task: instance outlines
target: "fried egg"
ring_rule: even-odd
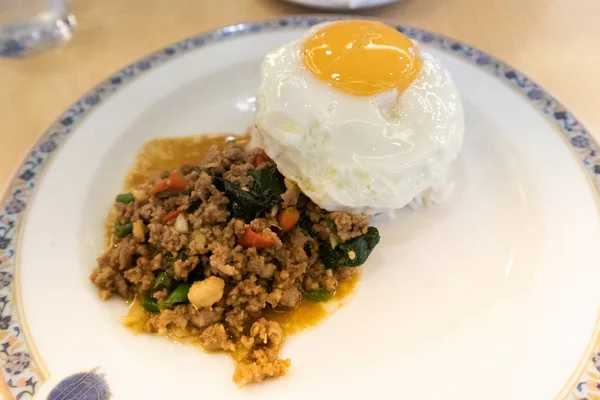
[[[298,39],[268,53],[261,66],[261,81],[257,97],[257,112],[252,136],[254,144],[261,146],[276,163],[283,175],[296,182],[304,193],[319,206],[326,210],[373,214],[401,208],[426,191],[430,191],[445,181],[450,166],[461,150],[464,130],[463,112],[458,92],[449,74],[434,57],[420,49],[417,43],[391,27],[377,21],[348,20],[316,25]]]

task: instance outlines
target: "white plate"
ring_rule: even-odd
[[[288,339],[282,354],[293,360],[288,376],[238,391],[232,382],[233,362],[225,356],[211,355],[152,336],[135,336],[119,323],[126,306],[120,301],[100,302],[88,277],[102,248],[103,220],[140,145],[151,138],[213,132],[243,132],[253,118],[252,101],[259,79],[257,72],[262,57],[269,49],[299,36],[308,27],[325,19],[304,16],[233,26],[184,40],[126,67],[83,97],[56,122],[25,161],[3,202],[0,217],[0,356],[6,360],[2,368],[3,387],[19,400],[36,391],[42,399],[53,389],[50,399],[83,398],[82,391],[94,389],[98,400],[109,388],[114,399],[217,398],[225,399],[388,398],[419,399],[514,399],[589,398],[597,392],[600,362],[595,356],[598,333],[596,322],[600,297],[597,251],[600,240],[600,223],[597,197],[600,171],[596,144],[574,117],[536,84],[508,66],[464,44],[419,30],[400,28],[441,59],[452,72],[464,102],[467,129],[464,150],[452,171],[457,187],[450,203],[420,211],[400,210],[396,219],[377,222],[383,240],[366,264],[354,299],[323,323]],[[60,397],[57,393],[77,390],[78,395]]]
[[[372,8],[397,2],[400,0],[285,0],[285,1],[296,4],[317,9],[330,10],[343,11],[365,9]]]

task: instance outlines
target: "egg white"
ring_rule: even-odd
[[[464,127],[463,112],[459,94],[449,74],[434,57],[422,51],[423,67],[419,77],[399,96],[395,90],[368,97],[353,96],[333,88],[316,78],[303,67],[300,55],[302,43],[324,25],[317,25],[300,38],[267,54],[261,68],[262,79],[257,96],[257,111],[252,142],[264,148],[283,174],[296,182],[304,193],[320,207],[330,211],[361,212],[375,214],[403,207],[420,194],[444,181],[451,163],[457,156],[462,146]]]

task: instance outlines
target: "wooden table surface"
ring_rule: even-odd
[[[79,24],[71,41],[55,49],[24,59],[0,59],[0,191],[4,188],[25,154],[54,119],[90,88],[124,65],[170,43],[204,31],[239,22],[265,19],[278,15],[317,12],[277,0],[75,0],[70,4]],[[445,34],[466,42],[504,60],[531,77],[560,98],[593,132],[600,133],[600,114],[598,107],[600,88],[600,23],[600,0],[404,0],[398,3],[362,13]]]

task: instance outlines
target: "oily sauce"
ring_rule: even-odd
[[[279,323],[282,328],[285,335],[291,335],[312,326],[316,325],[329,314],[339,309],[354,291],[360,275],[358,270],[350,280],[340,282],[334,296],[328,302],[313,302],[304,298],[296,309],[289,311],[280,311],[270,310],[265,313],[265,318]]]
[[[123,185],[125,190],[130,190],[147,182],[154,177],[166,170],[173,171],[185,164],[194,165],[198,165],[207,154],[211,146],[215,145],[220,149],[224,148],[225,144],[233,142],[244,145],[250,142],[250,136],[247,134],[240,135],[224,134],[213,134],[211,135],[203,135],[184,137],[160,138],[153,139],[147,142],[142,148],[138,154],[134,165],[127,175]]]
[[[146,143],[137,155],[135,162],[125,179],[123,186],[126,191],[134,189],[167,170],[176,170],[185,164],[198,165],[206,155],[211,146],[216,145],[220,150],[228,143],[233,142],[244,145],[249,143],[250,139],[249,135],[214,134],[183,137],[161,138],[153,139]],[[278,322],[286,335],[290,335],[317,324],[330,313],[340,308],[353,292],[359,279],[358,270],[350,280],[339,283],[338,288],[332,299],[326,302],[314,302],[304,299],[296,309],[289,311],[268,310],[263,315],[268,319]],[[123,324],[138,334],[144,331],[144,326],[149,316],[138,300],[134,300],[130,305],[127,315],[123,319]],[[110,215],[107,221],[106,243],[110,243],[112,222]],[[189,332],[170,332],[173,339],[180,341],[184,336],[189,336]]]

